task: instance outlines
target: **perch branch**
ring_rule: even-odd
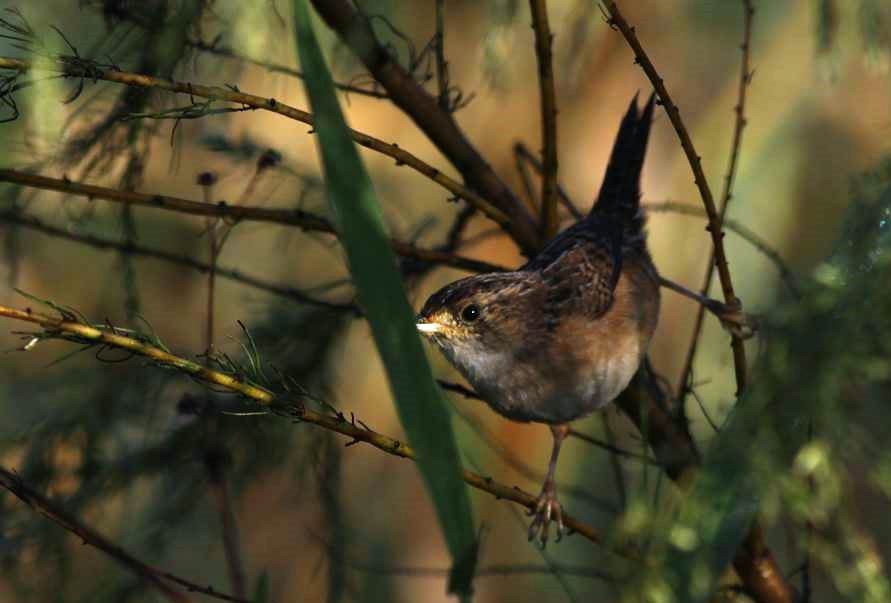
[[[242,380],[230,374],[210,369],[196,362],[178,356],[138,339],[122,335],[120,330],[110,330],[77,321],[74,316],[55,317],[28,309],[22,310],[0,306],[0,316],[39,325],[44,331],[26,335],[31,341],[51,338],[64,340],[85,345],[99,345],[125,350],[148,359],[157,365],[176,370],[200,382],[220,387],[265,407],[285,410],[296,420],[316,425],[351,438],[351,442],[364,442],[389,454],[414,460],[417,454],[405,443],[356,424],[339,413],[335,416],[320,413],[280,397],[263,387]],[[536,503],[536,497],[516,487],[511,487],[465,469],[463,479],[468,485],[502,499],[511,501],[532,510]],[[571,516],[563,516],[566,527],[594,543],[604,544],[604,540],[595,528]],[[639,552],[631,545],[610,548],[616,553],[639,561]]]
[[[167,80],[142,74],[124,72],[114,69],[103,69],[90,65],[86,67],[80,63],[63,60],[34,64],[28,61],[0,56],[0,69],[28,72],[33,70],[50,71],[74,78],[109,81],[133,87],[157,89],[203,98],[233,103],[248,107],[270,111],[312,126],[315,121],[312,114],[275,100],[241,92],[235,89]],[[355,143],[395,159],[398,165],[406,165],[442,186],[454,195],[464,199],[498,224],[510,230],[508,215],[502,210],[492,205],[481,196],[395,144],[389,144],[364,133],[351,129],[350,133]]]

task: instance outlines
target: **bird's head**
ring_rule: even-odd
[[[447,358],[467,375],[475,375],[508,358],[517,347],[522,345],[528,324],[529,313],[535,306],[536,274],[526,272],[507,272],[473,276],[451,283],[430,296],[417,318],[417,329],[440,348]]]

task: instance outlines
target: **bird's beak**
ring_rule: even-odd
[[[422,333],[428,334],[439,333],[442,329],[440,323],[428,322],[417,322],[416,325],[417,329]]]

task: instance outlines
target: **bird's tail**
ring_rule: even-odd
[[[636,94],[621,124],[614,144],[600,191],[590,214],[591,219],[608,217],[621,223],[623,232],[623,244],[628,245],[640,244],[645,241],[645,217],[640,206],[640,178],[648,141],[654,107],[654,95],[651,95],[642,112],[638,112]]]

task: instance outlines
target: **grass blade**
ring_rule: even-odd
[[[306,75],[305,82],[314,115],[329,202],[343,243],[360,304],[366,313],[376,344],[385,366],[400,418],[410,443],[418,452],[419,464],[453,559],[449,590],[469,598],[477,548],[470,502],[462,480],[458,450],[443,398],[435,383],[415,326],[414,316],[406,296],[371,183],[349,134],[335,94],[332,78],[325,64],[313,30],[305,0],[295,0],[297,46],[301,65]]]

